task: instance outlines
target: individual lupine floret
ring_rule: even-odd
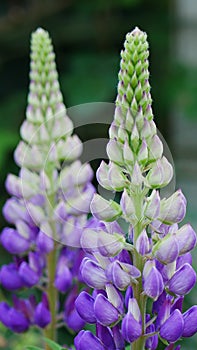
[[[124,295],[125,301],[125,310],[119,314],[117,321],[122,330],[123,339],[131,345],[132,349],[142,350],[146,348],[152,350],[157,348],[158,337],[169,343],[169,349],[173,349],[175,342],[188,334],[196,332],[195,308],[191,310],[192,326],[187,331],[186,318],[190,316],[190,312],[184,317],[181,307],[184,295],[188,293],[194,285],[196,280],[196,275],[191,265],[191,258],[190,251],[196,246],[196,235],[189,223],[179,228],[178,223],[184,218],[186,211],[186,200],[180,189],[167,198],[161,198],[159,190],[169,184],[173,176],[173,167],[163,153],[163,146],[157,132],[152,113],[148,66],[148,52],[147,34],[136,28],[127,35],[121,57],[117,98],[114,119],[109,130],[110,139],[107,146],[107,152],[109,159],[109,163],[102,162],[97,171],[97,179],[101,186],[112,191],[122,192],[119,204],[114,201],[108,201],[98,195],[94,195],[91,205],[91,209],[94,220],[100,220],[100,224],[93,225],[90,230],[85,229],[82,234],[81,243],[88,256],[82,263],[81,268],[82,277],[89,287],[94,288],[94,293],[101,293],[100,299],[107,308],[109,315],[113,313],[109,307],[111,301],[107,292],[109,282],[119,295]],[[115,227],[111,234],[110,240],[102,240],[106,245],[101,250],[99,238],[99,231],[106,231],[105,226],[107,222],[113,223],[120,218],[125,220],[128,228],[126,233],[121,231],[118,236]],[[105,307],[100,303],[98,321],[108,317],[105,313]],[[75,303],[83,319],[82,310],[86,300],[79,296],[80,304]],[[152,314],[147,313],[147,298],[153,305]],[[92,319],[91,314],[95,316],[94,307],[90,306],[88,318]],[[135,309],[135,316],[130,308],[131,304]],[[108,242],[112,242],[110,250]]]
[[[91,167],[87,164],[82,165],[78,158],[82,151],[82,144],[77,135],[73,135],[73,124],[67,115],[59,85],[53,49],[49,35],[45,30],[39,28],[32,34],[31,53],[30,90],[28,96],[28,104],[26,112],[26,118],[21,127],[20,132],[22,140],[17,147],[14,154],[15,161],[20,168],[19,176],[9,174],[6,181],[6,188],[11,197],[3,207],[3,215],[14,228],[4,228],[1,237],[1,243],[6,250],[14,255],[14,262],[2,267],[0,273],[0,281],[4,288],[17,293],[19,289],[33,287],[43,291],[45,296],[34,306],[33,321],[25,318],[18,304],[12,307],[0,302],[0,307],[4,310],[8,310],[8,314],[13,314],[13,323],[18,316],[18,325],[14,325],[2,316],[1,321],[12,330],[22,332],[30,326],[35,324],[45,329],[45,336],[55,340],[58,316],[61,311],[58,292],[65,293],[70,303],[64,303],[62,317],[69,328],[78,331],[83,327],[84,323],[75,309],[75,301],[77,293],[76,285],[80,283],[79,266],[84,256],[83,252],[80,248],[80,239],[82,230],[86,223],[91,199],[95,191],[94,187],[90,184],[93,174]],[[62,248],[62,243],[70,247]]]

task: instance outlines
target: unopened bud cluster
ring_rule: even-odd
[[[148,50],[147,35],[137,28],[127,35],[121,57],[117,98],[114,119],[109,131],[110,138],[107,148],[109,163],[102,162],[97,172],[97,180],[105,189],[114,191],[121,192],[120,204],[112,200],[108,201],[96,193],[91,203],[91,209],[93,216],[83,233],[81,239],[81,244],[87,255],[83,260],[80,268],[82,277],[86,284],[93,289],[93,293],[81,292],[76,301],[76,307],[79,314],[85,321],[96,325],[96,336],[87,331],[81,331],[75,339],[76,350],[84,350],[84,343],[89,348],[95,348],[100,350],[111,349],[123,350],[128,344],[132,344],[132,349],[144,349],[155,350],[158,346],[159,339],[167,345],[166,349],[174,349],[174,344],[183,337],[191,337],[197,330],[197,305],[182,313],[182,305],[184,296],[192,289],[196,281],[196,274],[192,266],[191,251],[196,243],[196,234],[189,223],[179,227],[178,223],[182,221],[186,212],[186,200],[182,192],[178,190],[167,198],[161,198],[159,190],[169,184],[173,176],[173,168],[163,153],[163,145],[158,135],[152,113],[148,66]],[[129,226],[126,234],[119,223],[120,218],[125,220]],[[146,306],[149,299],[149,304],[148,312]],[[179,344],[176,349],[181,349]]]

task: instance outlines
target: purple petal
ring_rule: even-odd
[[[161,327],[160,332],[161,337],[165,339],[169,342],[176,342],[181,336],[183,332],[184,323],[182,314],[181,313],[177,308],[164,323]]]
[[[45,328],[51,321],[51,316],[50,312],[43,301],[37,305],[37,306],[35,310],[35,324],[42,328]]]
[[[41,230],[38,234],[36,241],[36,245],[37,245],[41,252],[45,253],[49,253],[54,247],[54,243],[53,239],[43,232]]]
[[[2,266],[0,273],[0,279],[1,283],[5,289],[12,291],[12,290],[16,290],[24,286],[23,280],[21,278],[15,265],[11,263],[12,264]]]
[[[125,340],[130,343],[135,341],[136,340],[141,336],[142,332],[142,324],[137,321],[136,320],[130,312],[123,318],[122,323],[122,334]]]
[[[9,228],[4,228],[1,235],[1,242],[3,246],[9,253],[14,254],[19,254],[24,252],[29,249],[30,245],[30,242],[26,239],[21,236],[15,229]]]
[[[176,234],[177,240],[178,240],[179,252],[180,255],[189,252],[195,247],[196,243],[196,234],[190,224],[186,224],[179,229]]]
[[[29,322],[22,312],[18,311],[13,308],[11,308],[9,312],[10,323],[10,327],[9,328],[14,332],[18,333],[22,333],[26,331],[29,327]]]
[[[105,286],[107,282],[107,277],[106,279],[105,271],[95,262],[89,259],[85,258],[82,263],[81,266],[81,274],[83,279],[86,284],[93,288],[99,289],[103,289]]]
[[[117,309],[112,305],[106,297],[101,294],[98,294],[95,300],[94,309],[95,314],[96,318],[102,325],[107,326],[111,325],[117,322],[119,318],[119,314]]]
[[[57,273],[57,274],[55,278],[55,286],[58,290],[62,292],[66,292],[71,286],[72,285],[72,281],[73,277],[71,272],[67,266],[64,266],[61,272],[62,273]]]
[[[75,304],[77,311],[82,319],[91,324],[92,323],[96,323],[96,320],[94,312],[94,298],[90,296],[87,292],[84,291],[80,293],[75,302]]]
[[[196,274],[190,264],[187,263],[185,264],[177,270],[170,280],[168,286],[170,291],[178,295],[183,295],[188,294],[195,284],[196,282]]]
[[[19,271],[19,275],[23,281],[26,286],[28,287],[32,287],[32,286],[37,284],[39,280],[39,275],[31,268],[30,267],[27,262],[23,261],[21,265],[20,266]]]
[[[102,344],[100,340],[89,331],[81,331],[75,338],[74,340],[74,344],[76,348],[76,350],[85,350],[89,349],[100,350],[107,350]]]
[[[147,263],[145,265],[143,275],[143,285],[145,294],[149,296],[151,298],[155,300],[160,296],[163,291],[164,287],[163,279],[160,273],[155,266],[154,267],[153,265],[147,275],[146,272],[146,271],[149,261],[147,261]]]
[[[101,324],[97,323],[96,327],[97,333],[98,338],[99,338],[104,345],[105,345],[108,350],[116,350],[116,348],[113,337],[112,333],[110,328],[102,326]]]
[[[193,306],[189,309],[183,314],[184,324],[183,332],[182,336],[185,337],[190,337],[194,335],[197,331],[197,305]]]

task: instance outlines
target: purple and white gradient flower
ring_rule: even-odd
[[[81,244],[87,256],[81,263],[81,276],[85,283],[93,289],[93,293],[82,292],[76,299],[76,308],[83,319],[87,322],[113,330],[114,324],[121,329],[121,335],[127,345],[131,344],[132,349],[142,350],[146,349],[157,350],[159,340],[168,345],[165,349],[180,349],[180,345],[174,344],[183,337],[190,337],[197,331],[196,312],[196,305],[182,314],[182,305],[184,297],[193,287],[196,281],[196,274],[191,265],[191,250],[196,246],[196,235],[190,224],[178,226],[185,216],[186,210],[186,200],[180,189],[167,198],[160,198],[160,189],[169,184],[173,176],[173,168],[163,153],[163,145],[158,135],[151,107],[152,101],[150,93],[148,62],[149,53],[146,33],[136,28],[131,32],[127,34],[121,57],[118,88],[114,118],[109,131],[110,138],[107,148],[109,163],[102,162],[97,172],[97,180],[105,189],[121,192],[120,205],[114,201],[109,201],[96,194],[91,203],[92,218],[89,226],[82,232]],[[106,349],[106,344],[99,336],[86,331],[81,331],[74,341],[77,350],[85,349],[85,345],[90,348]],[[127,230],[117,230],[117,222],[120,218],[127,223]],[[114,223],[110,232],[105,227]],[[111,342],[107,349],[116,349]],[[115,306],[114,300],[120,301]],[[88,312],[85,313],[86,304]]]
[[[14,154],[15,161],[20,168],[19,176],[9,174],[6,181],[6,188],[11,197],[5,204],[3,210],[4,218],[13,226],[4,228],[1,234],[1,244],[13,257],[13,262],[2,266],[0,272],[0,284],[6,289],[17,294],[21,290],[32,288],[38,288],[38,300],[31,302],[26,300],[15,302],[16,306],[10,306],[4,302],[0,304],[1,312],[0,321],[16,333],[26,331],[32,324],[44,329],[46,337],[53,338],[59,323],[63,320],[71,330],[79,331],[85,323],[75,309],[75,301],[78,289],[81,285],[79,269],[84,253],[80,247],[81,233],[87,221],[87,215],[95,189],[90,182],[93,176],[93,172],[89,164],[82,165],[78,158],[82,152],[82,143],[77,136],[73,134],[73,124],[67,115],[59,85],[53,49],[49,35],[45,30],[39,28],[32,34],[30,84],[26,114],[26,118],[21,127],[20,132],[22,140],[18,145]]]

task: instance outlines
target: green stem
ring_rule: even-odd
[[[45,290],[48,298],[50,312],[51,314],[51,321],[49,325],[44,329],[44,336],[54,341],[56,341],[57,329],[57,313],[58,295],[58,291],[54,285],[55,279],[57,262],[58,254],[58,245],[56,241],[55,242],[56,236],[56,228],[55,223],[51,221],[51,226],[53,234],[54,244],[54,248],[48,255],[47,253],[46,266],[48,281],[47,286]],[[47,196],[49,197],[47,199],[49,204],[48,209],[48,214],[49,218],[52,218],[53,214],[53,210],[55,205],[55,193],[53,190],[53,183],[52,174],[50,174],[51,186],[52,194]],[[45,344],[45,350],[50,350],[49,344]]]
[[[146,310],[146,301],[147,297],[143,294],[142,277],[142,275],[144,264],[144,260],[142,256],[135,250],[133,253],[133,263],[141,272],[141,276],[138,280],[139,283],[133,286],[133,293],[138,303],[140,309],[142,320],[142,336],[138,338],[135,342],[132,343],[131,348],[133,350],[144,350],[145,344],[145,339],[143,336],[144,332],[145,334]],[[134,201],[136,217],[137,217],[137,222],[134,228],[134,233],[133,242],[135,248],[136,246],[136,242],[138,237],[142,231],[143,229],[141,218],[142,218],[143,199],[142,192],[138,190],[136,193]]]
[[[56,270],[57,250],[54,246],[54,250],[53,250],[48,254],[47,258],[47,262],[48,278],[49,280],[46,291],[48,299],[50,312],[51,312],[51,322],[48,326],[44,331],[44,336],[52,340],[56,341],[56,325],[57,319],[56,321],[57,311],[57,306],[58,292],[54,285],[55,276]],[[50,348],[46,343],[46,350],[50,350]]]

